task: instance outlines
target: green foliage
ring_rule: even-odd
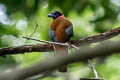
[[[120,23],[120,16],[119,12],[120,2],[119,0],[1,0],[0,3],[0,47],[14,46],[19,45],[32,44],[36,44],[39,42],[24,40],[26,39],[22,39],[23,36],[30,36],[34,30],[36,26],[36,22],[37,23],[39,27],[32,37],[35,38],[43,40],[49,40],[48,29],[49,31],[49,26],[52,20],[53,19],[51,19],[47,17],[49,13],[55,10],[58,10],[64,13],[65,16],[73,23],[74,29],[74,36],[72,39],[77,40],[81,38],[89,36],[98,34],[99,33],[119,27]],[[0,58],[0,70],[11,70],[12,68],[19,67],[27,67],[48,58],[49,56],[53,56],[54,53],[43,53],[35,52],[35,53],[16,55],[9,56],[8,55],[6,59]],[[97,69],[100,77],[104,78],[106,80],[120,80],[119,73],[120,75],[119,68],[120,70],[119,63],[120,59],[120,55],[118,54],[119,55],[114,55],[106,58],[106,60],[100,64],[95,60],[97,64]],[[57,75],[53,76],[51,76],[40,80],[69,80],[79,80],[80,77],[92,77],[94,76],[92,70],[85,66],[84,64],[80,63],[77,63],[69,65],[69,70],[66,76],[57,72],[55,74]],[[110,40],[119,40],[120,36],[119,36],[112,39]]]

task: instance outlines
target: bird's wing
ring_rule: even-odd
[[[67,27],[66,31],[67,37],[72,37],[73,35],[73,25],[71,23],[70,27]]]
[[[50,39],[51,41],[55,41],[56,42],[57,41],[55,35],[55,31],[51,29],[49,29],[49,33]]]

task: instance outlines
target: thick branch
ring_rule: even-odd
[[[98,35],[93,36],[85,38],[83,38],[79,40],[72,40],[71,43],[77,46],[88,44],[99,42],[106,40],[107,40],[116,36],[120,34],[120,27],[117,28],[106,32],[105,32]]]
[[[51,44],[39,44],[35,45],[29,45],[17,46],[5,48],[0,48],[0,56],[2,56],[10,54],[16,54],[28,52],[46,52],[53,51],[53,48]],[[104,33],[97,35],[85,38],[78,40],[71,40],[70,42],[76,46],[81,46],[82,45],[89,44],[102,41],[109,39],[118,35],[119,33],[120,35],[120,27],[115,29],[114,29]]]
[[[11,72],[3,73],[0,74],[0,80],[23,80],[30,77],[34,76],[47,71],[53,70],[57,68],[62,65],[67,64],[69,64],[75,62],[82,61],[90,59],[97,57],[107,56],[112,54],[115,53],[120,52],[120,42],[113,42],[115,43],[110,43],[102,44],[95,48],[86,48],[88,49],[83,48],[83,49],[73,54],[65,55],[66,56],[61,56],[49,59],[49,61],[47,58],[47,60],[40,63],[31,67],[26,68],[22,69],[15,70]],[[6,76],[7,74],[7,78]]]
[[[29,45],[17,46],[5,48],[0,48],[0,56],[2,56],[10,54],[18,54],[28,52],[48,52],[53,50],[53,48],[51,44],[39,44],[35,45]]]

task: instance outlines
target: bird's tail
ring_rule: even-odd
[[[68,55],[68,46],[55,45],[54,44],[55,54],[57,56],[63,56]],[[67,65],[63,65],[59,67],[58,70],[60,72],[67,72]]]

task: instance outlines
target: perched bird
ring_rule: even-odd
[[[50,40],[55,42],[64,43],[69,42],[71,36],[72,38],[73,34],[73,26],[71,22],[60,12],[59,11],[55,11],[53,12],[49,14],[48,13],[48,17],[49,17],[53,18],[53,20],[50,26],[49,31]],[[68,53],[68,46],[54,45],[55,52],[57,56],[61,56],[68,55],[65,53]],[[59,72],[67,72],[67,65],[63,65],[58,68]]]

